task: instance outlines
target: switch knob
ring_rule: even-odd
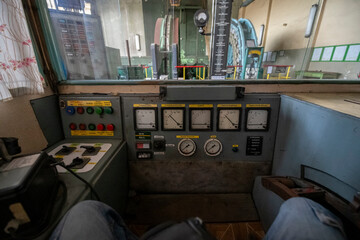
[[[88,107],[87,106],[86,111],[88,114],[93,114],[94,113],[94,109],[92,107]]]
[[[69,128],[72,130],[76,130],[77,129],[77,125],[74,123],[70,123]]]
[[[96,128],[95,124],[89,124],[88,126],[89,130],[95,130]]]
[[[106,114],[112,114],[113,112],[113,108],[111,107],[106,107],[104,110]]]
[[[79,114],[83,114],[84,112],[84,108],[82,107],[77,107],[77,113]]]
[[[79,129],[82,130],[86,130],[86,124],[81,123],[80,125],[79,123]]]

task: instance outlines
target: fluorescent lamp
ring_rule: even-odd
[[[263,37],[265,25],[263,23],[260,28],[260,29],[259,39],[258,46],[261,46],[263,41]]]
[[[309,38],[311,36],[314,23],[317,11],[318,5],[319,4],[313,4],[315,5],[311,5],[313,6],[311,7],[309,16],[307,26],[305,33],[305,38]]]
[[[140,39],[140,35],[138,34],[136,34],[135,37],[136,50],[139,51],[141,50]]]

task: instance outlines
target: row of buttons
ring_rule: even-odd
[[[113,108],[111,107],[104,107],[106,108],[100,107],[94,107],[96,108],[91,107],[87,107],[86,110],[87,113],[89,114],[93,114],[94,112],[99,115],[101,115],[105,113],[108,114],[112,114],[113,112]],[[74,115],[76,111],[79,114],[84,114],[85,110],[83,107],[77,107],[75,110],[75,107],[71,106],[67,106],[66,108],[66,112],[70,115]]]
[[[99,125],[92,124],[88,124],[88,127],[86,124],[82,123],[80,123],[78,127],[79,127],[80,130],[86,130],[88,128],[90,130],[95,130],[102,131],[106,130],[109,131],[114,131],[115,127],[113,124],[109,124],[105,126],[104,124],[97,124]],[[75,130],[77,129],[77,125],[74,123],[70,123],[69,127],[71,130]]]

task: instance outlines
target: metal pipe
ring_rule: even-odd
[[[131,66],[131,59],[130,55],[129,42],[127,39],[126,42],[127,54],[128,58],[129,66]]]

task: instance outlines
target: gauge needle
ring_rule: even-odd
[[[186,149],[186,148],[190,146],[190,144],[187,145],[183,148],[181,149],[182,151]]]
[[[209,150],[208,148],[208,151],[217,146],[216,145],[215,143],[214,146],[213,144]]]
[[[225,116],[234,127],[236,125],[229,119],[227,115],[225,115]]]
[[[180,123],[177,122],[172,116],[173,115],[169,115],[169,116],[179,127]]]

